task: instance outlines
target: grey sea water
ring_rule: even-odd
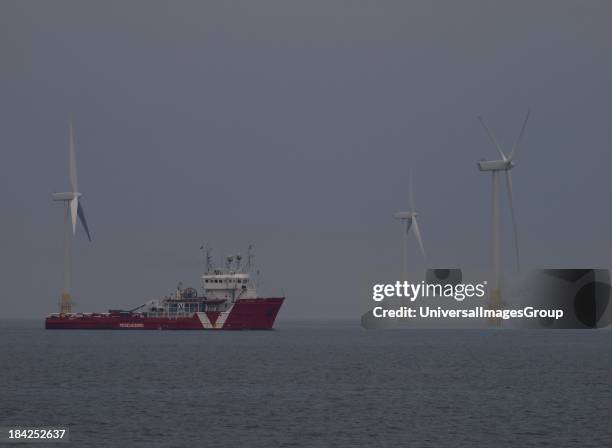
[[[0,323],[0,426],[69,426],[72,441],[67,446],[100,447],[235,447],[330,447],[414,446],[423,447],[559,446],[596,447],[612,446],[612,331],[499,330],[471,331],[411,330],[369,331],[352,322],[279,322],[275,331],[259,332],[69,331],[44,331],[42,322],[4,321]]]

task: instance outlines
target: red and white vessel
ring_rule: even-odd
[[[227,257],[224,269],[213,269],[208,249],[207,254],[207,271],[202,277],[203,294],[199,294],[195,288],[184,288],[179,284],[175,293],[168,297],[150,301],[131,310],[111,310],[107,313],[56,313],[45,317],[45,329],[109,329],[150,330],[155,329],[170,330],[268,330],[272,328],[285,297],[259,298],[255,286],[250,274],[251,257],[250,250],[246,270],[241,268],[242,259],[239,255]]]

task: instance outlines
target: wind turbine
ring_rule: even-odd
[[[414,199],[412,185],[412,176],[409,176],[409,201],[410,211],[404,211],[396,212],[392,215],[394,219],[402,221],[402,255],[401,278],[404,279],[406,274],[407,264],[406,260],[408,236],[412,228],[417,241],[422,255],[425,259],[425,252],[417,219],[418,214],[415,210]]]
[[[517,271],[520,267],[518,236],[517,227],[514,210],[511,169],[515,167],[514,157],[518,146],[522,139],[529,116],[530,110],[528,109],[519,134],[512,147],[507,157],[494,135],[485,124],[481,116],[478,117],[490,139],[497,149],[501,157],[499,160],[481,160],[478,164],[479,170],[485,172],[491,172],[492,176],[492,254],[494,281],[493,290],[493,296],[495,300],[499,300],[500,292],[499,292],[501,276],[500,267],[500,246],[499,197],[499,174],[505,171],[506,177],[507,189],[513,228],[517,269]]]
[[[69,175],[71,190],[72,191],[52,194],[53,201],[60,201],[64,203],[65,207],[64,240],[64,278],[63,291],[60,304],[60,314],[70,314],[72,311],[71,297],[70,293],[71,289],[71,241],[76,232],[77,215],[90,242],[91,238],[80,197],[82,196],[78,189],[76,161],[73,126],[71,121],[69,128]]]

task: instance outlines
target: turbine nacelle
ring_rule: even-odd
[[[74,199],[74,198],[78,198],[82,196],[82,194],[77,192],[63,192],[59,193],[53,193],[52,196],[52,200],[55,201],[70,201]]]
[[[482,160],[477,163],[479,171],[506,171],[512,169],[516,164],[511,160],[498,160],[490,161],[486,160]]]
[[[401,220],[408,220],[412,219],[418,215],[416,212],[396,212],[392,215],[394,219]]]

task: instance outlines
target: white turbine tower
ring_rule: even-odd
[[[478,118],[488,135],[491,141],[497,149],[502,159],[493,161],[483,160],[477,163],[480,171],[487,172],[491,172],[492,176],[492,255],[494,282],[492,298],[495,303],[499,303],[501,275],[500,266],[500,245],[499,194],[499,173],[504,171],[506,175],[507,189],[509,202],[513,228],[517,269],[517,271],[520,267],[519,258],[519,250],[517,226],[514,212],[512,179],[510,170],[515,166],[514,157],[518,146],[522,138],[529,116],[530,111],[528,110],[524,120],[519,134],[507,157],[493,134],[488,128],[480,115]]]
[[[396,212],[392,215],[394,219],[402,221],[402,255],[401,280],[405,279],[407,268],[407,252],[408,236],[412,228],[422,255],[425,259],[425,252],[417,219],[418,212],[416,213],[415,208],[411,175],[409,181],[409,201],[410,211],[404,211]]]
[[[70,294],[71,288],[71,241],[76,232],[76,227],[77,215],[81,222],[90,242],[91,238],[80,199],[82,195],[78,190],[77,172],[74,139],[74,134],[72,124],[70,122],[69,133],[69,174],[71,189],[69,192],[53,193],[52,197],[54,201],[62,201],[65,205],[64,251],[64,278],[63,291],[60,304],[60,313],[65,314],[71,313],[71,298]]]

